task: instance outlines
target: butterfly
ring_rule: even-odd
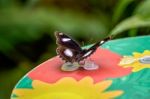
[[[57,54],[64,60],[67,62],[74,63],[74,62],[81,63],[79,62],[85,59],[94,53],[98,47],[105,43],[107,41],[111,39],[111,37],[108,37],[92,45],[90,48],[86,49],[82,49],[80,45],[74,40],[67,35],[61,32],[55,32],[56,39],[56,43],[58,46],[56,50]]]

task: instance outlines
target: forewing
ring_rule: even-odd
[[[55,32],[56,38],[57,39],[56,42],[58,46],[57,50],[56,50],[58,55],[64,60],[67,62],[72,62],[72,63],[77,61],[77,58],[76,58],[82,51],[82,50],[79,45],[80,44],[78,44],[68,36],[60,32]]]
[[[82,50],[79,44],[72,39],[68,36],[61,32],[55,32],[56,40],[57,38],[56,43],[60,46],[65,46],[63,47],[69,48],[75,50],[81,51]]]

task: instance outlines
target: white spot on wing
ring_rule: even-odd
[[[69,38],[62,38],[62,41],[65,42],[72,40]]]
[[[64,52],[65,55],[69,57],[72,57],[73,55],[72,51],[70,49],[66,49]]]
[[[91,54],[92,50],[90,50],[90,51],[83,55],[83,57],[85,57]]]
[[[105,43],[104,42],[103,39],[100,43],[101,44]]]

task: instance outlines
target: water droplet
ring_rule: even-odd
[[[145,56],[139,59],[140,64],[141,63],[146,64],[150,64],[150,56]]]

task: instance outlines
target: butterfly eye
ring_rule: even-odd
[[[59,32],[58,35],[63,35],[63,33],[61,32]]]
[[[64,50],[64,54],[69,57],[72,57],[73,56],[73,52],[69,49],[65,49],[67,50]]]
[[[62,38],[63,43],[64,42],[67,42],[71,40],[70,38]]]

